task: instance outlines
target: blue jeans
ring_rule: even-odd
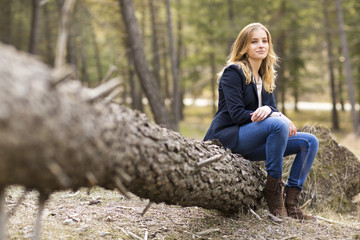
[[[246,124],[241,126],[239,131],[237,148],[232,151],[240,154],[245,158],[252,161],[260,161],[265,160],[266,171],[272,178],[280,178],[282,174],[283,157],[288,155],[297,154],[292,164],[288,180],[286,185],[289,187],[294,187],[301,190],[315,158],[318,148],[318,139],[313,135],[308,133],[298,132],[296,136],[289,137],[289,125],[286,119],[279,117],[270,117],[262,121]]]

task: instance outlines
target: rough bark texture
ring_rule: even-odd
[[[185,206],[196,206],[228,212],[236,212],[245,208],[259,206],[262,202],[262,191],[265,178],[264,172],[255,165],[239,156],[230,153],[217,144],[187,139],[177,133],[152,123],[145,115],[112,103],[105,103],[106,99],[94,100],[94,96],[101,94],[99,89],[88,89],[81,86],[79,81],[64,82],[56,84],[54,74],[48,67],[27,55],[18,53],[14,49],[1,45],[0,74],[0,188],[12,184],[18,184],[37,189],[41,192],[52,192],[57,190],[97,185],[108,188],[121,188],[124,184],[128,190],[141,197],[148,198],[152,201]],[[214,156],[218,156],[218,160],[210,165],[198,168],[197,163]]]

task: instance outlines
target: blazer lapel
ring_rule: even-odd
[[[258,101],[259,97],[258,95],[257,88],[256,84],[252,81],[249,83],[251,84],[254,91],[254,93],[256,97],[257,103],[257,107],[259,105]]]

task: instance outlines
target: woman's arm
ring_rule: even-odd
[[[220,80],[220,88],[222,91],[223,97],[226,103],[226,106],[232,121],[235,124],[242,125],[251,122],[251,117],[250,115],[253,111],[245,108],[244,88],[245,82],[245,77],[240,69],[236,66],[230,66],[225,69],[223,74]]]

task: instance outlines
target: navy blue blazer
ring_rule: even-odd
[[[225,148],[229,148],[233,151],[237,145],[238,141],[239,126],[252,122],[250,113],[254,112],[258,107],[258,96],[256,84],[253,81],[246,85],[246,79],[242,70],[236,65],[231,65],[226,67],[220,79],[218,90],[219,95],[218,110],[205,136],[204,140],[218,139]],[[273,94],[266,92],[262,87],[262,106],[268,105],[273,111],[278,112]]]

